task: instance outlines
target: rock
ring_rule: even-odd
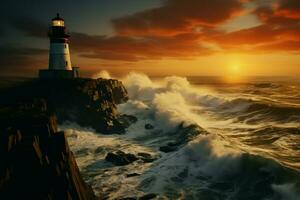
[[[138,158],[144,162],[147,163],[155,161],[155,160],[158,158],[151,155],[152,154],[146,153],[141,152],[137,154]]]
[[[118,151],[116,152],[110,152],[106,155],[105,160],[114,164],[114,165],[121,166],[127,165],[139,159],[134,155],[132,154],[122,152],[124,151]]]
[[[208,132],[196,124],[185,126],[182,124],[180,124],[177,128],[177,130],[173,133],[168,133],[173,136],[174,140],[173,142],[169,142],[169,143],[165,145],[160,147],[159,150],[166,153],[172,152],[177,150],[181,147],[186,144],[190,141],[194,139],[196,137],[201,134],[203,135],[207,135],[208,133]]]
[[[138,198],[138,200],[149,200],[153,199],[157,197],[157,194],[151,193],[149,194],[147,194],[143,196]]]
[[[154,129],[154,126],[150,124],[145,124],[145,129],[150,130]]]
[[[146,163],[152,162],[156,160],[158,158],[151,155],[152,154],[144,153],[139,153],[136,155],[130,153],[126,153],[122,151],[117,151],[115,152],[110,152],[106,155],[105,160],[114,164],[114,165],[121,166],[127,165],[138,160],[141,160]]]
[[[138,119],[137,118],[137,117],[130,115],[123,114],[125,115],[120,115],[118,118],[118,122],[122,125],[120,126],[127,127],[128,127],[132,124],[136,123]]]
[[[94,152],[97,154],[98,153],[100,153],[104,151],[104,148],[102,147],[97,147]]]
[[[130,173],[132,174],[128,174],[125,176],[129,178],[130,177],[140,176],[140,174],[136,173]]]
[[[120,81],[116,80],[96,79],[98,80],[90,79],[56,80],[54,81],[33,79],[31,82],[27,82],[13,87],[1,90],[1,94],[0,105],[16,104],[19,102],[24,102],[29,99],[44,99],[47,103],[49,111],[55,113],[59,122],[67,121],[75,122],[80,125],[94,128],[98,132],[105,134],[123,134],[128,126],[136,120],[136,118],[132,116],[122,116],[118,113],[116,105],[128,101],[128,96],[127,91]],[[31,106],[26,104],[26,106]]]
[[[82,179],[73,154],[70,149],[64,132],[57,132],[56,116],[48,112],[46,104],[43,100],[34,100],[21,102],[11,107],[1,105],[0,108],[0,165],[0,199],[71,199],[80,199],[87,200],[96,198],[91,188]]]
[[[161,151],[167,153],[172,152],[177,150],[179,149],[175,146],[170,146],[166,145],[168,146],[163,146],[158,149]]]

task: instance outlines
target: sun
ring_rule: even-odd
[[[229,83],[234,83],[241,82],[242,80],[242,68],[243,68],[241,63],[236,61],[235,62],[231,62],[226,68],[226,70],[225,81]]]
[[[239,64],[234,64],[230,66],[229,65],[229,70],[228,68],[229,74],[234,75],[239,75],[240,74],[240,70],[241,68]]]

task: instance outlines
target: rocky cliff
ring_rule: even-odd
[[[68,120],[84,126],[92,127],[99,132],[108,134],[113,133],[121,134],[125,132],[125,128],[131,123],[135,121],[135,117],[119,115],[115,105],[127,101],[128,97],[125,89],[120,81],[100,79],[96,80],[88,79],[77,79],[75,80],[54,80],[50,81],[40,80],[31,80],[25,83],[16,85],[10,88],[1,89],[0,108],[0,199],[95,199],[92,189],[85,183],[81,177],[73,154],[70,150],[64,133],[57,130],[57,121],[62,122]]]
[[[41,100],[28,101],[12,106],[1,107],[0,112],[0,199],[78,199],[82,200],[89,199],[96,199],[92,190],[81,178],[73,153],[69,149],[67,141],[64,132],[57,132],[56,116],[48,112],[46,102]]]
[[[124,102],[128,100],[127,91],[119,80],[96,79],[75,79],[73,80],[53,80],[49,81],[43,80],[34,80],[22,85],[2,91],[1,93],[4,98],[0,99],[1,105],[9,105],[13,103],[19,103],[25,100],[32,99],[45,99],[49,106],[49,110],[56,114],[59,122],[66,121],[66,120],[78,123],[79,125],[91,127],[97,131],[106,134],[113,133],[117,133],[121,134],[125,132],[125,128],[135,119],[131,117],[119,115],[116,108],[116,104]]]

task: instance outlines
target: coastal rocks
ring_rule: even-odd
[[[138,153],[137,155],[139,159],[143,161],[145,163],[149,163],[154,161],[158,158],[151,155],[152,154],[144,153]]]
[[[132,174],[127,174],[126,176],[127,178],[139,176],[142,174],[134,173],[130,173]]]
[[[84,79],[62,80],[54,80],[56,81],[34,79],[32,81],[24,83],[12,88],[5,89],[1,91],[2,98],[0,100],[0,105],[5,105],[13,103],[24,102],[24,100],[33,99],[43,99],[47,102],[49,111],[55,113],[59,122],[69,121],[74,122],[82,126],[94,128],[97,132],[105,134],[125,134],[125,129],[137,120],[134,116],[124,116],[119,114],[117,110],[117,104],[123,103],[128,100],[128,95],[126,90],[121,81],[109,79]]]
[[[118,152],[110,152],[106,155],[105,160],[114,164],[114,165],[121,166],[127,165],[139,159],[133,154],[127,153],[125,153],[121,151],[116,151]]]
[[[165,146],[159,147],[159,150],[165,153],[166,153],[172,152],[178,150],[178,147],[176,147],[180,145],[175,143],[169,143]]]
[[[167,153],[172,152],[177,150],[185,144],[192,140],[200,134],[205,135],[209,134],[206,130],[200,127],[199,125],[195,124],[185,126],[182,124],[180,124],[177,128],[177,130],[173,133],[169,133],[174,139],[174,141],[170,142],[169,142],[163,146],[159,147],[159,150],[165,153]]]
[[[146,130],[150,130],[154,129],[154,126],[151,124],[145,124],[145,128]]]
[[[105,160],[113,164],[118,166],[122,166],[130,164],[138,160],[142,161],[145,163],[149,163],[154,161],[158,158],[151,155],[152,154],[144,153],[139,153],[136,155],[130,153],[126,153],[120,150],[115,152],[110,152],[106,155]]]
[[[157,194],[152,193],[148,193],[150,194],[147,194],[138,198],[138,200],[149,200],[153,199],[157,197]]]
[[[151,200],[157,197],[157,194],[153,193],[148,193],[150,194],[146,194],[142,196],[138,197],[128,197],[120,199],[118,200]]]
[[[0,199],[74,199],[87,200],[96,198],[91,188],[85,183],[80,175],[73,153],[70,150],[64,132],[57,132],[56,116],[48,112],[45,101],[34,100],[21,103],[11,107],[6,107],[0,106],[0,163]]]

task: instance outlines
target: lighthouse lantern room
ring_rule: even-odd
[[[58,13],[54,19],[53,17],[49,30],[48,35],[50,39],[49,61],[49,65],[48,70],[40,70],[39,74],[40,78],[77,78],[79,73],[78,71],[78,67],[72,67],[70,56],[69,45],[69,41],[70,35],[67,33],[64,21],[65,20],[60,17]]]

